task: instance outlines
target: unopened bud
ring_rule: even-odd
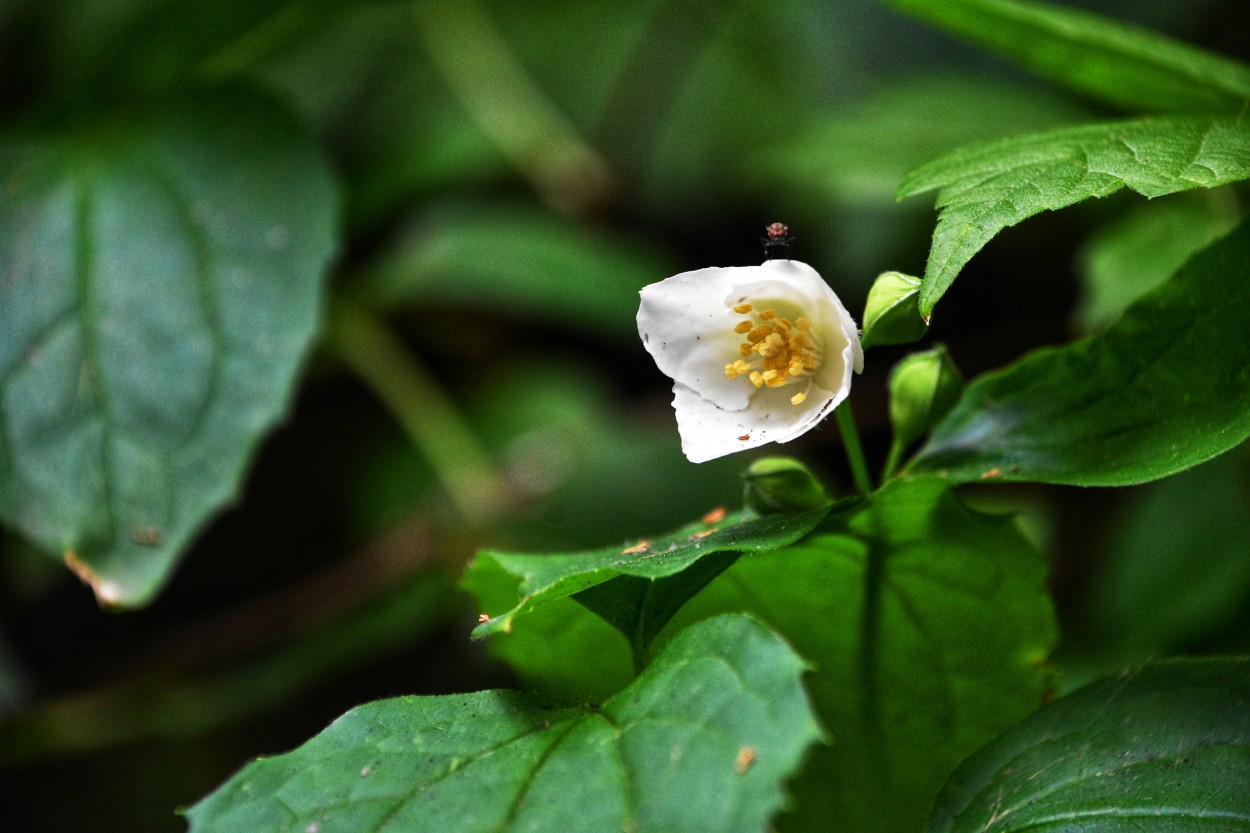
[[[755,461],[742,475],[746,483],[744,501],[746,507],[761,514],[768,514],[803,511],[823,506],[830,500],[824,488],[811,472],[801,463],[794,459],[786,457],[765,457]]]
[[[922,337],[927,330],[927,324],[918,311],[918,301],[921,279],[898,272],[886,272],[879,275],[868,293],[863,320],[863,332],[861,343],[864,348],[913,342]]]

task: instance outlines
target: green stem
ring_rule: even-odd
[[[835,409],[835,416],[846,452],[855,486],[865,496],[873,491],[872,483],[848,398]]]
[[[883,468],[881,478],[883,482],[891,477],[898,468],[904,451],[904,447],[895,439],[892,443],[887,456],[885,464]]]
[[[497,148],[530,180],[540,196],[557,209],[573,215],[588,213],[611,199],[614,184],[608,164],[582,137],[526,70],[484,6],[475,0],[414,3],[412,7],[416,28],[436,69],[441,73],[450,90]]]
[[[461,515],[471,522],[488,521],[505,505],[505,489],[487,454],[432,375],[385,325],[368,311],[347,301],[339,300],[331,308],[324,345],[371,388],[405,430],[418,450],[429,462]]]
[[[199,65],[198,72],[206,81],[217,82],[242,75],[292,42],[312,26],[314,19],[307,3],[298,0],[279,9],[273,14],[217,51]]]

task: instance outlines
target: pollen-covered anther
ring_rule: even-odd
[[[744,301],[732,307],[734,312],[745,317],[734,325],[734,333],[747,338],[738,344],[739,358],[724,365],[726,377],[733,379],[744,376],[757,388],[774,388],[805,380],[809,388],[791,397],[791,404],[798,405],[806,400],[811,381],[820,360],[819,344],[811,330],[810,320],[802,315],[792,320],[778,315],[775,309],[766,309],[751,316],[754,306]]]

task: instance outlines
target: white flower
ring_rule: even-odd
[[[642,341],[660,369],[674,380],[674,405],[684,454],[697,463],[772,442],[787,442],[810,430],[849,394],[852,370],[861,372],[863,360],[856,324],[840,301],[816,271],[804,263],[788,260],[771,260],[754,267],[711,267],[683,273],[643,288],[637,320]]]

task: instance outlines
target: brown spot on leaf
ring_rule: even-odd
[[[636,554],[646,552],[650,547],[650,542],[644,539],[636,545],[622,550],[622,554]]]
[[[756,751],[752,746],[744,745],[739,750],[735,759],[734,768],[736,774],[741,775],[745,773],[756,759],[757,755]]]
[[[701,519],[703,523],[709,525],[718,523],[726,517],[727,512],[726,508],[722,506],[714,509],[705,514]]]

